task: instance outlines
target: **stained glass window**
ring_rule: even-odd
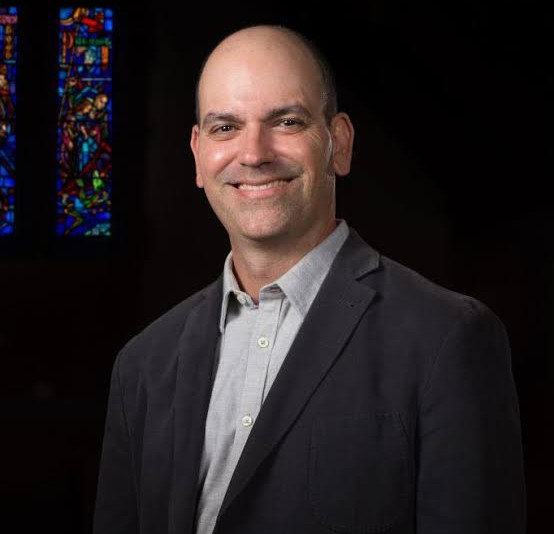
[[[111,234],[112,179],[112,70],[113,10],[108,8],[79,8],[60,8],[59,35],[58,130],[57,156],[58,160],[57,189],[57,235],[88,236],[107,236]]]
[[[17,7],[0,7],[0,235],[12,234],[14,230],[15,186],[15,157],[16,137],[15,132],[16,104],[16,76],[17,42],[16,34],[17,22]]]

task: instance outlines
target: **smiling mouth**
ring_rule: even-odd
[[[285,185],[289,183],[292,179],[281,179],[270,182],[261,184],[248,184],[244,183],[240,184],[234,184],[235,187],[241,190],[245,190],[256,191],[280,187]]]

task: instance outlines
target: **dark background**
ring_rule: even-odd
[[[283,22],[315,39],[337,68],[340,108],[349,113],[356,127],[354,164],[350,176],[337,181],[338,216],[347,219],[372,246],[439,283],[484,301],[504,320],[512,343],[514,375],[520,398],[527,477],[529,534],[542,533],[550,521],[553,440],[554,256],[551,243],[554,218],[549,182],[553,175],[550,104],[553,86],[552,58],[548,51],[553,29],[551,13],[534,2],[406,2],[380,0],[368,3],[343,1],[325,8],[318,2],[281,2],[265,6],[258,2],[194,5],[194,11],[161,1],[134,4],[116,1],[114,128],[114,237],[107,239],[57,239],[53,236],[56,97],[56,2],[20,2],[20,63],[18,83],[18,229],[14,238],[0,238],[0,371],[1,405],[0,525],[15,518],[18,532],[88,533],[90,528],[111,365],[123,342],[172,305],[218,276],[228,249],[227,237],[194,182],[194,167],[188,144],[192,122],[195,75],[206,52],[221,36],[249,22]]]

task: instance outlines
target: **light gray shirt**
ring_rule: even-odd
[[[220,323],[221,335],[218,346],[218,362],[205,427],[205,439],[199,478],[200,496],[197,513],[197,534],[212,534],[218,513],[234,470],[263,403],[294,339],[334,260],[349,233],[345,220],[339,220],[335,230],[288,271],[274,282],[260,289],[258,304],[246,293],[241,290],[233,273],[231,252],[226,258],[223,273],[223,294]]]

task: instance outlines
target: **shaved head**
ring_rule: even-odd
[[[328,124],[337,112],[337,97],[333,71],[325,56],[314,43],[301,34],[287,27],[276,25],[255,25],[233,32],[217,44],[205,59],[200,70],[196,85],[196,122],[201,123],[201,113],[200,90],[204,80],[205,74],[210,65],[220,59],[228,59],[233,54],[246,54],[265,49],[270,50],[281,49],[293,56],[300,56],[307,68],[314,70],[319,81],[323,111]],[[222,63],[218,62],[216,68],[221,68]],[[233,68],[230,62],[227,68]]]

